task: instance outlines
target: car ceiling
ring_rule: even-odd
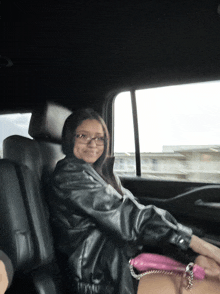
[[[120,1],[110,0],[88,1],[82,0],[78,1],[68,0],[59,1],[55,0],[20,0],[14,1],[8,0],[1,4],[2,39],[0,64],[1,92],[0,111],[6,111],[16,109],[30,109],[45,100],[53,100],[71,108],[85,106],[102,105],[104,99],[120,91],[136,88],[142,88],[170,84],[218,79],[220,75],[220,16],[218,12],[218,6],[220,2],[211,0],[189,1],[177,0],[166,1],[158,0]],[[5,57],[12,61],[13,66],[6,66]]]

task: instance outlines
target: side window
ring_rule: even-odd
[[[162,87],[121,93],[115,98],[114,107],[114,152],[116,159],[115,171],[120,175],[127,176],[137,175],[149,179],[168,180],[217,183],[220,182],[220,96],[220,81],[210,82]]]
[[[135,163],[135,153],[134,136],[134,132],[132,116],[132,107],[130,95],[130,92],[123,92],[118,95],[115,101],[114,108],[115,119],[114,122],[115,127],[114,130],[114,142],[115,162],[114,169],[116,173],[120,176],[121,175],[136,176]]]
[[[29,120],[30,122],[31,113],[15,113],[11,114],[4,114],[0,115],[0,155],[1,159],[3,155],[2,151],[2,147],[4,139],[9,136],[14,135],[19,135],[23,136],[30,137],[28,134]]]

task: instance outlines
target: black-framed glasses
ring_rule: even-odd
[[[97,146],[103,146],[106,140],[103,136],[100,136],[92,137],[88,135],[84,134],[76,134],[75,136],[79,143],[80,142],[82,144],[87,144],[91,142],[93,140],[94,140]]]

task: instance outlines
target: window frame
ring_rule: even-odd
[[[142,177],[142,166],[140,148],[140,142],[138,122],[137,104],[136,97],[136,91],[141,90],[146,90],[155,88],[175,86],[181,86],[193,84],[200,84],[212,82],[218,82],[215,80],[210,80],[208,81],[195,81],[190,83],[186,83],[162,85],[154,85],[150,88],[149,86],[144,89],[136,89],[132,88],[128,89],[122,89],[119,91],[112,92],[110,97],[105,102],[103,112],[103,116],[107,124],[110,134],[111,139],[110,150],[110,154],[113,155],[114,153],[114,123],[115,119],[114,114],[114,104],[115,100],[120,93],[125,92],[130,92],[130,96],[132,108],[132,114],[134,134],[135,156],[135,177]],[[170,179],[162,179],[161,177],[160,181],[179,182],[193,183],[202,184],[215,184],[219,182],[209,182],[181,180],[182,181]]]
[[[141,160],[140,149],[139,136],[138,117],[137,112],[136,93],[136,89],[129,89],[128,92],[130,92],[132,109],[132,114],[134,130],[134,134],[135,154],[135,163],[136,167],[135,172],[137,177],[141,177]],[[114,152],[114,120],[115,122],[114,104],[115,100],[118,94],[119,94],[123,91],[118,92],[118,91],[111,95],[111,98],[107,99],[105,105],[104,104],[102,115],[105,120],[106,123],[108,128],[111,140],[110,145],[110,154],[111,156]]]

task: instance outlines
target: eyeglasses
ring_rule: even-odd
[[[100,136],[95,137],[92,137],[85,134],[76,134],[75,137],[77,138],[78,142],[80,142],[82,144],[87,144],[91,142],[93,140],[94,140],[97,146],[103,146],[106,140],[104,137],[98,137]]]

